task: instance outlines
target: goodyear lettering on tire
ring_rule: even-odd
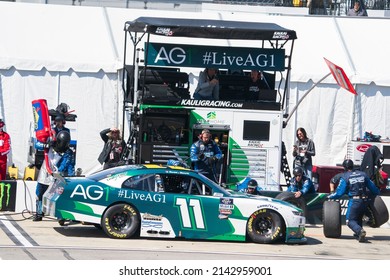
[[[247,229],[251,233],[261,234],[261,232],[253,228],[253,224],[256,218],[260,215],[264,214],[268,212],[268,209],[260,209],[256,211],[249,217]],[[263,236],[270,237],[272,241],[273,240],[276,238],[278,238],[281,231],[281,227],[279,226],[273,230],[271,231],[272,235],[268,234],[267,234]],[[271,216],[267,216],[269,217],[264,216],[264,219],[271,219]]]

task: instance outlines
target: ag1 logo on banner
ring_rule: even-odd
[[[211,46],[167,44],[155,43],[150,43],[145,46],[147,50],[145,59],[148,65],[161,66],[186,67],[202,67],[207,68],[230,69],[256,70],[285,71],[285,53],[284,49],[249,48],[241,47],[219,47]]]

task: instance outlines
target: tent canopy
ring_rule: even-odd
[[[132,32],[144,32],[156,35],[179,37],[211,38],[216,39],[233,39],[256,40],[292,40],[297,39],[296,32],[282,27],[274,23],[252,22],[245,22],[205,19],[192,19],[170,18],[144,17],[140,17],[133,21],[126,22],[125,29]]]

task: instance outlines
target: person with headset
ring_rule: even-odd
[[[216,165],[218,161],[222,158],[222,153],[220,149],[216,143],[211,139],[211,132],[207,129],[203,129],[199,137],[199,140],[192,144],[190,150],[190,155],[191,161],[194,166],[194,170],[198,171],[213,181],[218,182],[216,171]]]
[[[194,92],[193,98],[197,100],[219,100],[219,81],[216,74],[218,70],[219,69],[213,68],[205,68],[205,70],[200,72],[198,84]]]
[[[55,125],[54,128],[55,133],[58,134],[59,132],[63,130],[68,132],[70,135],[70,131],[69,128],[65,127],[66,122],[65,119],[64,115],[60,113],[57,113],[59,114],[55,117],[54,122]]]
[[[352,160],[346,159],[342,164],[345,171],[341,177],[335,192],[328,196],[329,199],[337,199],[341,197],[345,194],[347,194],[349,198],[348,206],[346,214],[346,222],[348,227],[353,231],[359,242],[366,242],[366,233],[362,225],[364,213],[366,212],[371,199],[372,199],[379,194],[379,190],[364,171],[354,170],[354,164]]]
[[[268,84],[264,78],[262,72],[258,70],[251,70],[250,77],[248,80],[247,91],[246,89],[245,98],[247,100],[258,100],[259,96],[259,92],[260,93],[262,89],[270,89],[269,85]]]

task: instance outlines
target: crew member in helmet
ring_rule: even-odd
[[[61,131],[63,130],[69,133],[70,136],[70,132],[69,128],[65,127],[65,123],[66,123],[64,115],[60,113],[58,113],[54,119],[54,122],[52,119],[52,130],[54,134],[55,135],[56,135]],[[42,151],[46,148],[48,147],[48,143],[42,143],[38,141],[36,141],[35,146],[36,149]]]
[[[293,192],[296,199],[306,194],[312,193],[316,193],[312,180],[305,175],[302,167],[295,167],[293,171],[294,178],[292,178],[290,185],[287,190],[289,192]]]
[[[362,221],[364,213],[366,212],[371,199],[379,194],[379,190],[364,171],[357,170],[353,170],[354,164],[352,160],[348,159],[343,161],[343,167],[345,171],[340,179],[339,183],[334,193],[328,196],[329,199],[337,199],[341,197],[346,193],[349,197],[348,208],[346,214],[346,222],[349,228],[354,232],[354,236],[357,237],[359,242],[366,242],[366,233],[362,226]]]
[[[75,152],[73,148],[69,147],[63,154],[61,159],[60,160],[57,165],[58,166],[58,170],[62,176],[74,176],[75,174]],[[61,131],[67,131],[70,136],[70,132],[69,128],[65,127],[65,123],[66,123],[64,114],[58,113],[58,115],[56,116],[54,121],[55,125],[54,130],[56,135]]]
[[[247,188],[242,189],[241,191],[242,191],[249,194],[256,195],[260,195],[260,193],[258,189],[258,184],[256,180],[252,179],[248,181]]]
[[[69,129],[64,127],[65,122],[63,117],[57,116],[54,121],[56,126],[53,129],[55,133],[54,139],[49,139],[49,143],[42,143],[38,141],[35,143],[35,147],[42,150],[44,149],[48,149],[48,161],[46,164],[46,158],[43,162],[38,174],[36,190],[35,189],[36,199],[36,212],[33,218],[33,221],[36,222],[42,221],[44,215],[42,207],[42,201],[43,195],[46,191],[49,186],[49,184],[53,181],[53,177],[50,171],[55,172],[59,171],[57,166],[61,159],[63,154],[69,149],[70,140],[70,136]]]
[[[0,119],[0,180],[6,180],[7,164],[8,157],[7,156],[10,151],[11,147],[11,141],[10,137],[8,133],[4,131],[4,127],[5,125],[4,121]]]

